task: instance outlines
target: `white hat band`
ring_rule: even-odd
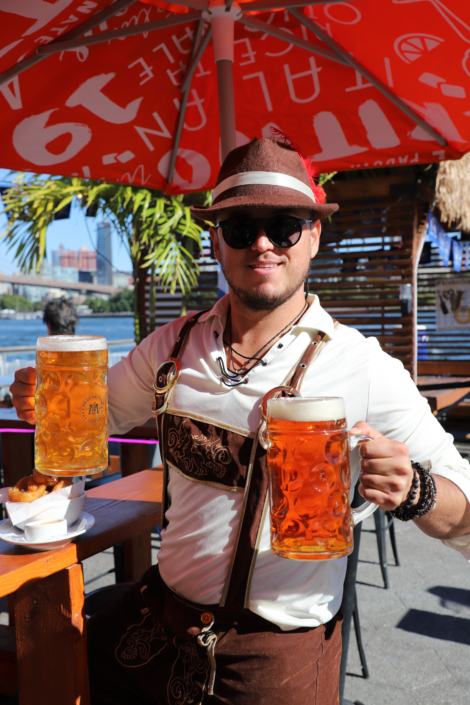
[[[213,192],[212,197],[213,201],[222,193],[234,187],[248,185],[266,185],[287,187],[300,192],[307,196],[316,204],[316,200],[311,188],[297,178],[284,174],[275,172],[255,171],[239,173],[229,177],[216,186]]]

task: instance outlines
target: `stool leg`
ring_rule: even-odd
[[[389,589],[389,585],[387,567],[386,549],[385,540],[385,534],[384,515],[381,509],[377,509],[374,513],[374,517],[378,548],[379,560],[385,589]]]
[[[394,521],[394,517],[389,513],[391,512],[386,512],[388,522],[389,532],[391,544],[396,566],[400,566],[397,549],[395,532]]]
[[[369,672],[363,647],[362,640],[358,608],[357,593],[355,589],[354,594],[354,603],[355,601],[352,617],[353,615],[353,620],[356,637],[356,640],[361,662],[363,678],[368,679],[369,677]]]

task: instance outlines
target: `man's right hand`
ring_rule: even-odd
[[[10,387],[10,391],[12,395],[12,402],[17,412],[19,418],[31,424],[35,424],[36,419],[35,410],[35,401],[36,371],[35,367],[28,367],[19,369],[15,373],[15,381]]]

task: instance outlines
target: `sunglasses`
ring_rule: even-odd
[[[301,237],[303,225],[307,223],[311,224],[313,220],[302,219],[288,215],[277,215],[269,218],[261,218],[235,217],[217,223],[215,227],[221,229],[224,240],[228,246],[234,249],[243,249],[252,245],[258,237],[261,223],[270,242],[275,246],[281,248],[289,248],[297,244]]]

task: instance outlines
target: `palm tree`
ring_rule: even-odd
[[[155,328],[155,286],[157,277],[160,284],[174,293],[177,286],[186,294],[197,282],[198,267],[193,254],[194,244],[200,249],[200,234],[203,229],[192,220],[189,207],[193,203],[206,201],[208,194],[195,194],[187,196],[171,196],[145,188],[66,177],[48,177],[20,174],[13,179],[12,187],[2,194],[8,222],[1,236],[14,255],[20,269],[25,272],[35,270],[39,272],[46,250],[47,229],[57,213],[76,199],[84,210],[98,214],[111,221],[122,240],[127,244],[133,267],[134,285],[134,313],[135,339],[137,344]],[[149,267],[151,272],[150,327],[147,322],[145,298]]]

